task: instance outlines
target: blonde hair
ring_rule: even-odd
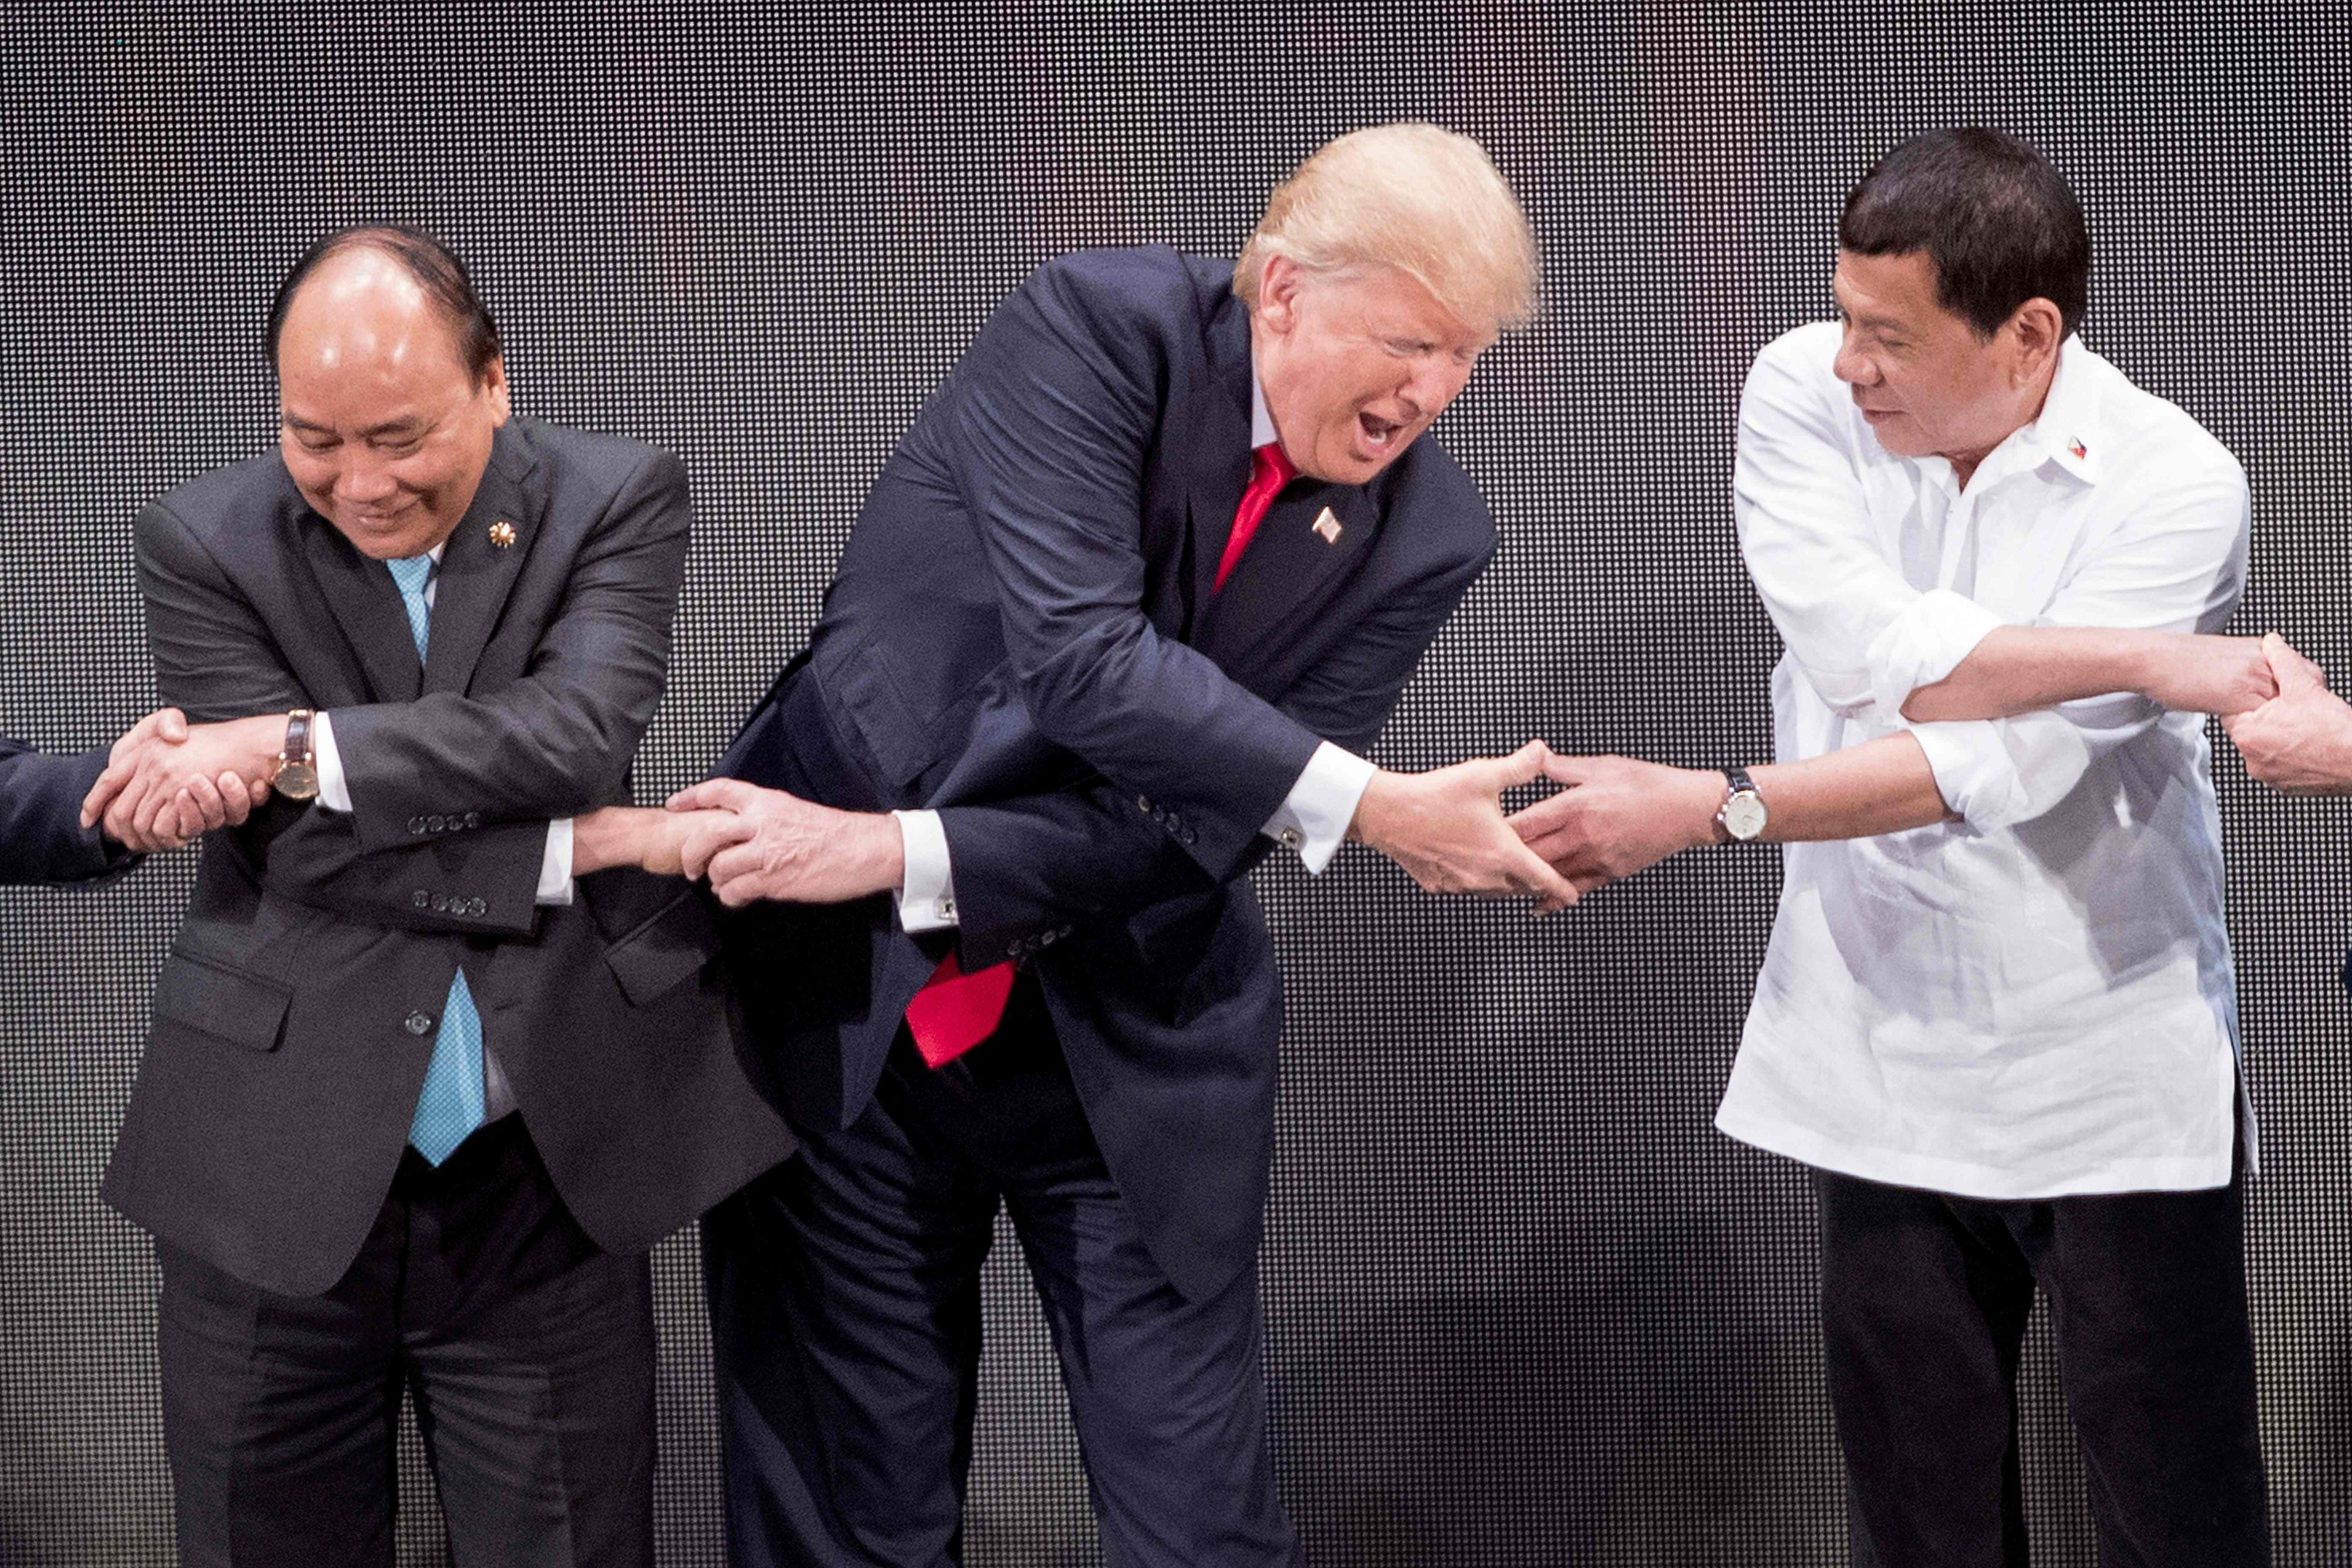
[[[1272,194],[1264,216],[1236,263],[1234,289],[1255,310],[1265,262],[1284,255],[1308,274],[1327,275],[1367,264],[1391,266],[1420,280],[1443,305],[1467,324],[1496,329],[1523,325],[1534,313],[1538,279],[1536,245],[1520,205],[1480,145],[1466,136],[1429,124],[1408,122],[1361,129],[1322,146]]]

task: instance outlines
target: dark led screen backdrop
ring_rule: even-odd
[[[2088,341],[2220,435],[2252,474],[2255,574],[2242,625],[2278,629],[2352,676],[2352,288],[2346,5],[2114,8],[2049,5],[1170,6],[1131,1],[881,8],[650,3],[625,7],[145,5],[0,13],[7,176],[0,195],[0,729],[60,748],[107,741],[152,704],[128,527],[139,501],[275,439],[258,328],[275,278],[320,230],[366,218],[422,222],[456,241],[500,317],[520,410],[655,441],[688,462],[700,515],[671,687],[635,775],[646,800],[694,777],[807,630],[865,485],[991,305],[1041,259],[1076,247],[1153,241],[1232,256],[1272,184],[1328,137],[1367,122],[1426,117],[1477,135],[1523,196],[1546,255],[1547,310],[1496,351],[1438,431],[1495,506],[1501,552],[1422,668],[1378,754],[1413,768],[1525,742],[1706,764],[1766,756],[1773,634],[1737,561],[1727,495],[1737,390],[1760,343],[1825,311],[1836,205],[1876,154],[1918,128],[1990,122],[2035,140],[2075,182],[2098,246]],[[1283,1488],[1318,1564],[1818,1564],[1844,1562],[1843,1485],[1821,1377],[1815,1238],[1803,1174],[1710,1131],[1778,887],[1770,850],[1697,854],[1558,918],[1430,900],[1358,849],[1317,880],[1279,864],[1260,874],[1289,979],[1283,1111],[1263,1278],[1274,1436]],[[128,1565],[173,1560],[147,1242],[94,1197],[194,858],[184,851],[96,893],[0,892],[0,1562]],[[2282,1563],[2352,1563],[2352,1062],[2339,970],[2352,929],[2352,816],[2252,790],[2224,746],[2219,761],[2247,1049],[2269,1170],[2249,1196],[2264,1424]],[[1009,1568],[1098,1563],[1074,1437],[1016,1249],[996,1255],[968,1560]],[[667,1563],[720,1561],[718,1461],[694,1249],[683,1237],[657,1255],[664,1355],[659,1517]],[[2041,1563],[2090,1564],[2085,1483],[2041,1330],[2025,1369],[2025,1467]],[[443,1560],[429,1483],[412,1438],[404,1461],[405,1561]]]

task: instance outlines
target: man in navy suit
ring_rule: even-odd
[[[1282,1000],[1271,943],[1244,873],[1279,843],[1319,871],[1344,836],[1381,849],[1429,889],[1569,901],[1575,890],[1513,840],[1496,797],[1541,766],[1542,748],[1411,776],[1361,760],[1421,656],[1494,549],[1493,523],[1464,472],[1421,434],[1463,387],[1484,347],[1532,307],[1535,248],[1516,200],[1474,142],[1424,125],[1359,132],[1323,149],[1278,191],[1237,265],[1155,248],[1076,254],[1042,268],[999,309],[900,444],[869,494],[808,652],[785,671],[717,771],[674,805],[733,808],[756,825],[749,842],[686,855],[743,914],[732,934],[772,1090],[803,1135],[806,1152],[709,1215],[704,1228],[727,1449],[732,1550],[741,1563],[935,1564],[957,1560],[980,1346],[980,1273],[1000,1204],[1008,1207],[1055,1336],[1110,1556],[1123,1564],[1292,1563],[1298,1554],[1265,1449],[1255,1257],[1269,1173]]]
[[[43,753],[20,742],[0,736],[0,883],[25,884],[86,882],[126,868],[136,859],[135,851],[103,827],[83,804],[111,759],[154,746],[175,747],[184,744],[189,732],[184,714],[167,707],[144,718],[111,747],[68,754]],[[226,773],[216,782],[198,782],[205,799],[175,800],[151,847],[174,847],[209,829],[242,824],[255,803],[246,781]]]

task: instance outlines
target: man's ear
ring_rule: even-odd
[[[1298,299],[1305,276],[1293,258],[1278,254],[1266,258],[1259,283],[1256,313],[1269,331],[1286,334],[1297,324]]]
[[[483,370],[482,389],[490,399],[494,428],[504,426],[510,415],[510,392],[504,370],[502,355],[492,358]]]
[[[2063,314],[2054,303],[2045,298],[2034,297],[2019,306],[2002,330],[2011,337],[2015,349],[2013,384],[2022,387],[2044,371],[2060,352],[2065,334]]]

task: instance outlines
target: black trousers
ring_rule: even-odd
[[[935,1568],[961,1561],[965,1476],[971,1456],[982,1331],[980,1279],[1000,1204],[1009,1210],[1056,1347],[1109,1562],[1126,1568],[1266,1568],[1297,1562],[1296,1537],[1276,1497],[1266,1438],[1260,1321],[1254,1270],[1206,1300],[1182,1298],[1151,1258],[1093,1139],[1033,982],[1022,981],[999,1033],[960,1060],[931,1071],[902,1031],[874,1101],[848,1131],[804,1131],[803,1152],[706,1215],[703,1230],[724,1444],[730,1559],[739,1565]]]
[[[395,1438],[403,1387],[412,1390],[458,1568],[651,1564],[655,1364],[649,1259],[601,1253],[569,1215],[517,1116],[479,1131],[436,1169],[409,1150],[375,1226],[346,1275],[321,1297],[292,1297],[255,1288],[161,1242],[160,1341],[165,1442],[174,1479],[181,1561],[203,1568],[387,1568],[394,1562]]]
[[[2035,1289],[2047,1292],[2063,1386],[2086,1465],[2102,1568],[2258,1568],[2271,1561],[2264,1471],[2257,1436],[2254,1365],[2245,1288],[2240,1184],[2190,1193],[2142,1193],[2026,1202],[1974,1201],[1816,1171],[1824,1268],[1822,1301],[1830,1391],[1850,1479],[1853,1556],[1858,1568],[2023,1568],[2028,1561],[2021,1496],[2014,1381]]]

